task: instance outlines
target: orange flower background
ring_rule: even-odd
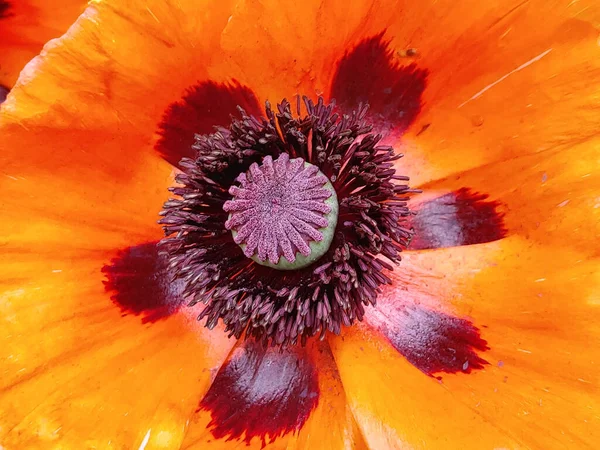
[[[47,45],[43,54],[28,63],[0,112],[2,290],[0,340],[0,445],[7,449],[335,448],[594,448],[600,437],[598,350],[600,179],[597,170],[600,160],[600,84],[599,7],[592,1],[512,2],[310,1],[301,6],[273,1],[99,1],[94,1],[63,37]],[[226,126],[238,103],[252,114],[262,114],[259,105],[299,94],[336,100],[342,112],[368,101],[371,120],[404,157],[397,165],[425,193],[413,198],[415,239],[373,307],[367,308],[364,321],[304,346],[266,350],[250,341],[235,342],[218,328],[210,332],[195,320],[199,310],[183,307],[176,283],[165,283],[153,244],[163,236],[156,220],[179,158],[187,153],[195,132],[210,133],[215,125]]]
[[[27,62],[39,53],[45,43],[50,39],[60,36],[85,8],[85,1],[79,0],[67,0],[59,3],[41,0],[22,0],[18,1],[2,0],[0,4],[0,72],[0,102],[4,99],[5,93],[15,82],[20,71]]]

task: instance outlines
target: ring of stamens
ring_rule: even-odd
[[[374,305],[383,285],[392,283],[387,273],[400,261],[401,252],[408,244],[414,232],[404,225],[410,213],[407,203],[414,190],[407,185],[408,178],[396,173],[398,154],[389,146],[381,145],[381,135],[373,134],[366,120],[367,108],[362,106],[351,114],[340,116],[335,111],[335,105],[304,99],[305,115],[298,101],[295,113],[285,99],[274,111],[267,102],[264,118],[253,117],[240,110],[241,117],[233,120],[228,128],[219,128],[213,134],[196,136],[194,159],[183,159],[179,165],[182,170],[176,177],[178,185],[171,188],[174,197],[167,201],[161,214],[166,237],[160,244],[160,251],[167,259],[173,278],[183,280],[183,295],[192,306],[200,302],[205,304],[197,316],[211,329],[221,322],[231,337],[251,337],[267,345],[283,345],[303,343],[312,336],[324,337],[326,332],[340,333],[341,328],[363,319],[367,305]],[[334,237],[324,255],[314,264],[281,272],[282,263],[298,264],[310,248],[309,258],[315,256],[314,246],[326,242],[325,220]],[[302,225],[285,226],[276,209],[291,207],[303,204]],[[300,179],[283,178],[276,182],[275,170],[279,163]],[[332,200],[335,193],[338,205],[338,217],[329,217],[323,204]],[[295,183],[310,188],[315,196],[302,197]],[[272,183],[264,178],[272,170]],[[305,202],[313,200],[317,203],[307,208]],[[292,238],[292,227],[301,237]],[[273,260],[280,261],[273,269]]]
[[[338,209],[337,196],[328,178],[315,166],[306,162],[302,158],[290,159],[287,153],[283,153],[274,162],[272,156],[266,156],[260,166],[256,163],[252,164],[247,172],[240,174],[237,179],[239,186],[233,185],[228,191],[234,198],[225,202],[223,209],[230,214],[224,226],[231,231],[235,241],[242,249],[245,255],[262,265],[284,270],[292,270],[306,267],[314,262],[327,252],[332,242],[337,221]]]

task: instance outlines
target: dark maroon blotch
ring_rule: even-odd
[[[390,48],[390,42],[385,40],[382,33],[363,41],[341,59],[332,83],[331,92],[331,97],[335,99],[344,111],[350,111],[357,108],[359,104],[369,103],[369,115],[374,124],[380,126],[385,131],[392,129],[402,132],[408,128],[418,115],[421,109],[421,98],[426,85],[428,70],[418,68],[417,64],[401,65],[395,60],[394,52]]]
[[[10,88],[0,84],[0,104],[4,102],[5,101],[7,97],[9,92],[10,92]]]
[[[216,438],[238,439],[243,438],[248,444],[253,437],[258,437],[265,443],[274,441],[277,437],[299,430],[304,424],[319,401],[319,389],[317,372],[305,348],[298,346],[285,349],[267,348],[251,340],[247,340],[235,350],[231,358],[223,365],[206,395],[200,404],[199,409],[210,411],[212,419],[208,427]]]
[[[497,201],[488,201],[488,195],[473,192],[466,187],[414,206],[417,213],[411,220],[411,224],[414,228],[415,235],[408,250],[422,250],[476,244],[495,241],[506,237],[507,231],[504,225],[504,216],[501,210],[502,204]]]
[[[166,262],[157,252],[156,243],[147,243],[122,250],[110,263],[102,268],[102,272],[106,275],[105,289],[112,294],[111,298],[115,304],[119,306],[124,315],[130,314],[141,315],[143,323],[154,322],[167,317],[177,311],[183,305],[182,286],[181,281],[172,281],[166,269]]]
[[[242,107],[248,114],[261,116],[261,108],[254,94],[250,89],[235,82],[231,84],[220,84],[213,82],[203,82],[188,89],[182,98],[168,107],[159,126],[160,137],[155,147],[161,156],[173,165],[178,165],[183,157],[195,158],[195,153],[192,147],[195,141],[195,135],[212,134],[217,126],[226,126],[230,124],[232,115],[238,115],[238,106]]]
[[[5,0],[0,0],[0,19],[2,19],[10,16],[9,11],[11,6],[9,2]]]
[[[426,374],[432,376],[438,373],[470,373],[474,370],[482,369],[488,363],[476,352],[488,350],[487,342],[481,338],[479,329],[466,319],[451,316],[444,313],[413,304],[409,305],[396,304],[392,305],[387,302],[381,302],[377,308],[375,323],[390,342],[410,363]]]

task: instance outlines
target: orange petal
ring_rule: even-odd
[[[124,317],[111,300],[111,294],[120,305],[141,306],[132,302],[148,301],[148,285],[153,286],[152,296],[157,294],[153,271],[138,271],[146,267],[116,263],[105,288],[106,275],[101,271],[116,255],[116,249],[154,240],[162,234],[156,220],[168,186],[172,182],[170,166],[150,151],[130,155],[125,164],[122,159],[129,148],[149,148],[148,140],[132,134],[115,134],[112,141],[97,132],[66,131],[35,127],[31,130],[5,124],[3,136],[2,219],[1,299],[0,314],[3,323],[0,350],[4,369],[0,377],[0,443],[9,448],[87,447],[138,448],[144,443],[161,448],[178,448],[185,433],[186,421],[210,385],[210,369],[218,367],[233,345],[220,330],[210,333],[180,314],[146,328],[137,317]],[[153,319],[164,301],[149,310],[135,311]],[[129,289],[127,269],[136,271],[134,289]]]
[[[104,291],[100,269],[106,257],[80,255],[75,258],[45,258],[41,260],[34,254],[28,258],[14,256],[0,265],[3,274],[1,315],[3,323],[0,350],[4,370],[0,376],[0,442],[7,448],[89,447],[108,448],[138,448],[145,441],[159,448],[179,448],[185,432],[187,419],[210,385],[211,369],[219,367],[234,341],[227,340],[222,332],[209,332],[181,314],[148,327],[142,326],[136,317],[122,317]]]
[[[597,341],[600,330],[596,320],[598,281],[597,273],[598,261],[572,249],[560,248],[545,248],[516,236],[483,245],[459,247],[446,250],[406,254],[402,267],[394,276],[395,287],[381,297],[380,311],[394,311],[385,303],[426,308],[467,319],[479,329],[489,348],[478,355],[489,362],[468,374],[461,370],[443,374],[440,381],[426,376],[397,350],[394,340],[403,337],[391,335],[384,327],[407,322],[403,316],[372,317],[373,311],[367,311],[367,324],[349,330],[340,338],[332,339],[332,348],[351,406],[369,444],[378,448],[395,448],[404,444],[418,448],[584,448],[598,441],[600,399],[596,366],[599,356],[597,348],[588,344]],[[412,344],[424,343],[425,355],[436,356],[436,350],[426,348],[440,342],[435,338],[440,329],[429,328],[426,320],[420,330],[428,336],[414,335]],[[462,347],[452,346],[458,355]]]
[[[206,109],[208,103],[213,122],[202,121],[199,132],[211,131],[211,125],[221,125],[230,108],[223,108],[223,99],[193,92],[194,87],[209,85],[227,86],[233,80],[258,93],[259,104],[268,99],[278,102],[283,96],[297,93],[313,95],[327,91],[337,67],[335,63],[350,48],[366,38],[378,35],[391,23],[391,17],[382,13],[388,9],[388,3],[359,2],[350,9],[338,2],[325,3],[314,1],[304,4],[302,10],[275,2],[261,2],[260,7],[251,2],[220,2],[218,8],[193,1],[173,2],[139,0],[113,6],[101,1],[94,2],[63,37],[48,44],[42,55],[31,62],[24,71],[18,88],[4,105],[4,121],[27,123],[28,128],[38,123],[59,128],[145,133],[154,130],[162,154],[164,141],[170,134],[157,126],[165,114],[171,115],[170,126],[186,131],[197,126],[194,109],[182,123],[182,99],[196,104],[196,109]],[[290,36],[289,30],[301,30],[309,24],[315,33],[301,32]],[[243,104],[249,98],[246,92],[230,100]],[[347,35],[358,34],[350,41]]]
[[[414,448],[418,449],[477,448],[516,448],[516,442],[489,423],[481,419],[478,414],[449,392],[438,380],[425,375],[403,358],[387,343],[378,341],[377,335],[360,325],[345,331],[342,337],[330,339],[332,348],[349,401],[350,406],[370,448],[385,449]]]
[[[70,0],[62,1],[59,8],[47,1],[41,0],[2,0],[0,4],[0,84],[8,88],[12,87],[19,73],[26,63],[39,53],[46,41],[59,36],[64,33],[71,24],[84,9],[86,4],[86,0]]]
[[[34,247],[39,255],[75,251],[124,248],[135,244],[159,239],[163,234],[156,222],[163,203],[168,197],[167,187],[172,184],[171,169],[169,165],[153,154],[145,139],[137,135],[115,134],[109,140],[105,134],[79,131],[61,131],[38,127],[27,129],[8,125],[1,128],[3,138],[0,144],[3,175],[0,181],[3,197],[0,213],[2,217],[0,228],[3,242],[7,249],[17,252],[29,251]],[[144,155],[138,154],[122,159],[130,148],[147,149]]]
[[[489,196],[485,201],[489,205],[497,205],[496,212],[502,211],[502,220],[506,235],[517,234],[538,243],[554,247],[573,247],[584,253],[598,256],[597,246],[591,244],[600,234],[600,176],[592,169],[600,164],[600,155],[597,149],[599,140],[594,140],[565,149],[543,152],[485,166],[427,184],[423,188],[428,195],[442,195],[448,192],[455,192],[466,187]],[[480,230],[492,225],[499,216],[487,215],[488,222],[479,224]],[[446,232],[451,228],[452,223],[446,220],[443,227]]]
[[[207,80],[213,58],[221,58],[218,44],[220,35],[231,13],[232,2],[185,1],[167,2],[161,0],[121,2],[114,4],[98,0],[92,3],[69,31],[63,37],[48,44],[42,56],[35,59],[24,69],[18,88],[3,106],[8,121],[40,120],[47,126],[126,132],[131,130],[149,135],[149,131],[155,129],[168,105],[179,99],[187,88],[200,80]],[[228,81],[231,76],[226,75],[216,81]],[[51,114],[38,117],[47,112]]]
[[[414,183],[420,183],[483,164],[523,154],[543,151],[555,147],[564,148],[594,136],[600,124],[594,107],[600,76],[600,48],[597,44],[599,7],[596,1],[562,1],[550,3],[540,0],[523,2],[519,0],[506,2],[465,2],[458,6],[452,1],[423,2],[408,2],[387,33],[400,60],[413,61],[420,67],[429,71],[428,84],[423,96],[424,107],[420,116],[403,141],[397,144],[407,156],[403,164]],[[407,48],[414,48],[417,54],[411,58],[403,56]]]
[[[231,73],[234,78],[256,90],[259,100],[268,99],[274,103],[287,96],[298,94],[312,96],[327,91],[336,68],[335,63],[346,51],[353,41],[380,33],[390,22],[388,2],[377,2],[362,0],[350,4],[337,0],[324,2],[317,0],[304,1],[300,7],[295,4],[273,0],[261,1],[245,0],[238,3],[224,32],[221,41],[225,54],[218,71]]]
[[[368,447],[355,420],[350,408],[334,361],[329,346],[321,343],[312,346],[312,352],[318,372],[319,386],[319,403],[292,443],[288,445],[288,450],[300,450],[314,448],[367,450]]]

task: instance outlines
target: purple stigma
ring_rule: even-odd
[[[290,263],[294,263],[299,258],[310,264],[328,249],[330,241],[320,255],[311,255],[316,249],[313,243],[319,243],[334,233],[323,233],[331,225],[335,226],[337,220],[330,218],[333,208],[337,219],[337,199],[333,205],[330,200],[335,194],[327,177],[321,173],[317,167],[299,158],[289,160],[288,153],[282,153],[274,162],[271,156],[266,156],[260,166],[254,162],[247,172],[239,175],[236,180],[239,184],[230,187],[229,192],[234,198],[224,203],[223,210],[230,213],[224,227],[233,232],[234,240],[243,250],[244,254],[258,262],[272,267],[279,265],[281,255]]]

